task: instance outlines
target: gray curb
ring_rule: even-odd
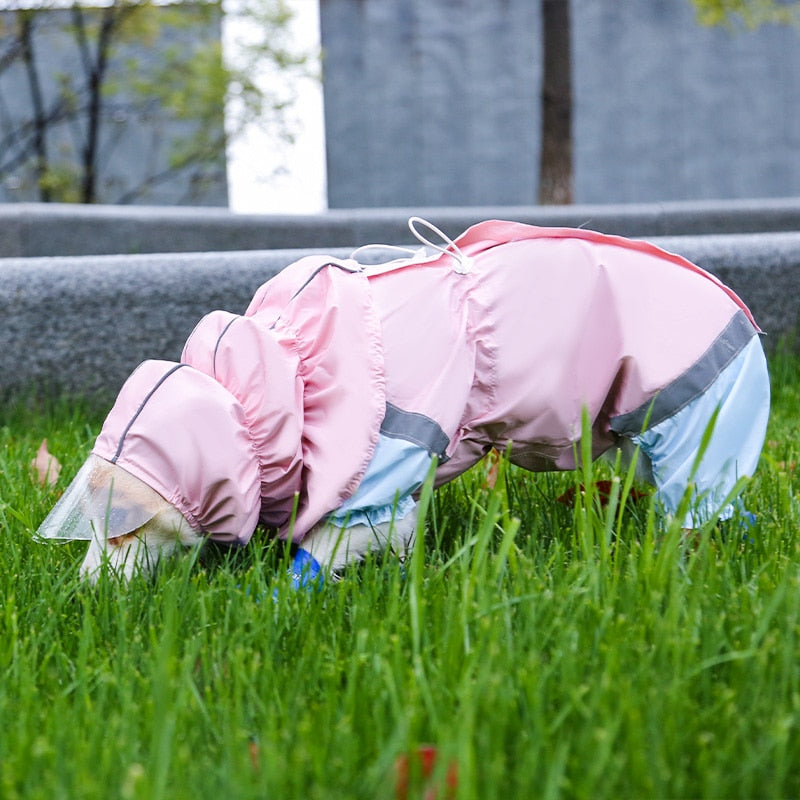
[[[601,205],[396,209],[360,209],[332,210],[318,215],[237,215],[223,209],[166,207],[98,206],[43,204],[0,204],[0,258],[160,252],[196,252],[354,247],[369,242],[399,243],[408,241],[407,218],[415,214],[433,221],[452,235],[479,221],[492,218],[509,219],[538,225],[583,227],[630,237],[800,231],[800,199],[781,199],[679,202],[623,205]]]

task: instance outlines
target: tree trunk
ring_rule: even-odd
[[[541,0],[542,12],[543,75],[542,88],[542,127],[538,200],[542,204],[568,204],[573,202],[572,123],[572,79],[570,23],[570,0]]]
[[[33,145],[35,157],[35,166],[34,170],[40,202],[49,202],[53,199],[48,179],[49,175],[49,162],[47,146],[47,122],[45,113],[44,102],[33,44],[33,26],[31,13],[27,11],[19,11],[18,18],[20,27],[19,34],[23,61],[25,65],[33,111]]]
[[[77,41],[81,52],[88,96],[86,140],[82,152],[81,202],[88,204],[97,202],[97,164],[103,108],[103,92],[105,84],[109,53],[118,21],[124,13],[117,10],[116,2],[103,8],[96,45],[96,56],[92,54],[83,12],[79,6],[73,4],[72,13]]]

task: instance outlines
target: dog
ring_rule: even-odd
[[[475,225],[454,240],[416,216],[408,224],[425,248],[367,267],[354,258],[340,260],[323,255],[300,258],[258,289],[244,315],[215,310],[201,319],[187,341],[179,362],[145,360],[124,384],[80,473],[39,528],[40,538],[84,538],[91,542],[80,572],[92,580],[108,565],[127,579],[182,546],[198,545],[209,538],[231,545],[245,546],[259,523],[297,546],[293,570],[296,586],[338,572],[370,551],[406,553],[417,532],[415,497],[430,472],[437,486],[463,473],[495,448],[525,470],[575,469],[584,418],[589,418],[592,458],[619,447],[635,452],[645,466],[660,506],[688,529],[736,514],[741,477],[753,475],[762,448],[769,412],[769,379],[759,329],[748,308],[730,288],[691,262],[646,243],[582,229],[546,228],[495,220]]]

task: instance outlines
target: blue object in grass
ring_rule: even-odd
[[[307,551],[300,549],[295,553],[289,571],[292,589],[296,590],[305,589],[310,590],[315,587],[318,591],[322,588],[323,580],[322,569],[318,561]],[[279,594],[277,586],[272,593],[273,601],[277,601]],[[263,595],[259,594],[254,602],[259,603]],[[245,592],[249,597],[250,593],[249,586]]]
[[[302,549],[298,549],[295,554],[290,568],[291,582],[292,588],[296,590],[315,587],[319,589],[323,582],[322,570],[320,565],[310,552]]]
[[[749,533],[755,524],[758,516],[752,512],[746,510],[741,514],[742,524],[744,531],[742,537],[743,541],[748,544],[754,544],[755,540]]]

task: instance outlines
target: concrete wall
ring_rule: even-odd
[[[330,208],[375,206],[527,204],[535,202],[539,144],[538,107],[541,66],[537,56],[540,24],[538,2],[515,0],[320,0],[322,45],[325,53],[324,74],[325,123],[328,160],[328,200]]]
[[[37,204],[0,204],[0,258],[78,255],[261,250],[309,248],[354,247],[368,243],[405,243],[412,240],[407,227],[407,217],[417,214],[429,219],[453,236],[480,220],[495,218],[510,219],[537,225],[586,227],[608,233],[636,237],[744,233],[800,230],[800,199],[606,205],[487,207],[411,208],[336,210],[309,216],[237,215],[221,209]]]
[[[307,251],[250,252],[121,256],[94,256],[0,260],[0,397],[58,390],[110,401],[126,377],[140,361],[149,358],[177,359],[186,338],[202,314],[219,307],[241,314],[258,285]],[[766,346],[773,347],[782,335],[796,336],[800,323],[800,233],[765,233],[653,239],[658,244],[682,254],[714,272],[739,293],[749,305],[767,334]],[[326,248],[333,255],[346,255],[350,250]]]
[[[324,92],[327,136],[329,201],[330,207],[531,204],[537,196],[540,139],[541,29],[538,0],[320,0],[325,67]],[[580,203],[617,203],[720,198],[775,197],[800,195],[800,80],[800,33],[793,27],[765,26],[751,33],[699,27],[689,0],[572,0],[575,200]]]

